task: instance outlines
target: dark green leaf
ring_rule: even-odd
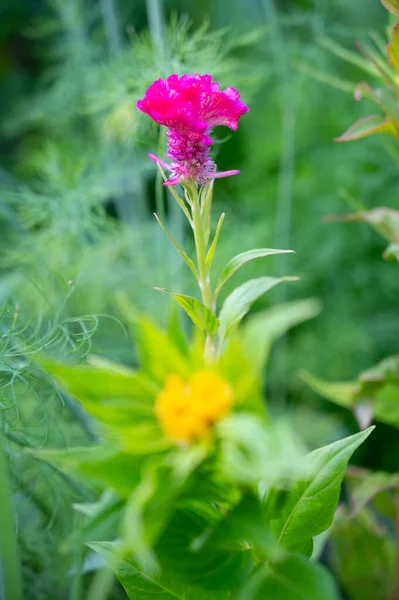
[[[285,553],[279,557],[269,562],[255,572],[236,599],[239,600],[339,600],[339,594],[333,579],[329,573],[324,567],[301,556]]]
[[[336,520],[332,533],[332,538],[330,548],[333,569],[350,600],[384,600],[397,597],[391,594],[395,567],[395,543],[385,528],[375,522],[369,512],[363,511],[353,519],[349,519],[344,515]]]
[[[184,583],[170,576],[159,572],[151,573],[147,573],[132,560],[126,558],[126,554],[123,548],[120,544],[109,542],[98,542],[96,543],[91,543],[90,547],[103,556],[115,573],[126,592],[129,600],[229,600],[230,594],[223,592],[211,592],[202,590]]]

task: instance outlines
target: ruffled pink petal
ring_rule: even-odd
[[[170,171],[170,165],[160,159],[155,155],[151,153],[148,153],[149,158],[164,169]]]

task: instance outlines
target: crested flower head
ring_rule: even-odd
[[[216,173],[216,165],[208,153],[213,142],[210,136],[213,126],[224,125],[233,130],[237,130],[239,118],[249,109],[241,100],[239,93],[232,87],[220,91],[218,82],[213,82],[211,75],[184,75],[180,78],[174,74],[167,78],[155,81],[148,89],[143,99],[138,101],[137,108],[147,114],[156,122],[169,128],[168,137],[168,151],[166,155],[173,162],[169,165],[150,154],[150,157],[171,172],[171,177],[166,184],[170,186],[188,179],[203,186],[209,179],[235,174],[239,171]]]

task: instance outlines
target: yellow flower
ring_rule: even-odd
[[[233,397],[231,388],[227,382],[212,372],[197,372],[186,383],[179,375],[171,375],[167,378],[165,386],[156,401],[156,411],[162,427],[167,437],[176,442],[189,442],[205,436],[212,424],[221,419],[231,408]]]

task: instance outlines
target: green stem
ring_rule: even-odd
[[[19,560],[13,510],[4,454],[3,434],[2,425],[0,422],[0,598],[3,600],[22,600],[22,589],[20,573],[20,565]]]
[[[214,302],[209,275],[209,270],[206,264],[206,258],[207,250],[205,240],[204,229],[199,200],[198,192],[195,186],[192,186],[190,195],[192,204],[191,206],[192,212],[193,227],[196,250],[197,260],[199,275],[199,285],[203,302],[209,309],[213,311],[213,306]]]

